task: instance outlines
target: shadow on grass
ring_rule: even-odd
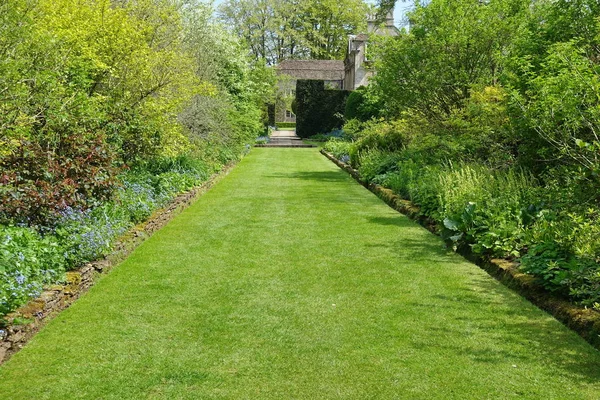
[[[428,234],[418,237],[401,239],[367,246],[393,253],[400,260],[410,260],[411,269],[420,264],[426,266],[418,271],[411,271],[411,275],[427,286],[430,281],[433,288],[424,290],[418,301],[406,302],[407,306],[422,309],[424,314],[432,314],[432,321],[423,325],[422,339],[413,341],[414,348],[424,351],[434,351],[438,349],[461,355],[475,361],[504,367],[509,362],[551,366],[562,375],[571,380],[580,380],[587,383],[597,383],[600,379],[600,353],[568,329],[557,329],[557,321],[548,314],[542,313],[530,303],[526,306],[522,297],[503,286],[492,277],[480,274],[460,275],[463,267],[453,273],[452,264],[468,262],[446,248],[438,238]],[[403,218],[385,217],[369,218],[372,223],[399,227],[398,236],[405,236],[407,224]],[[472,346],[465,346],[463,341],[438,341],[432,349],[431,337],[441,337],[458,338],[470,333],[482,339],[469,342]],[[480,268],[472,263],[472,268]],[[525,348],[529,351],[518,350]]]
[[[475,361],[502,366],[514,361],[521,368],[515,360],[525,363],[551,366],[567,379],[595,383],[600,380],[600,353],[582,340],[577,338],[575,333],[565,329],[556,330],[556,321],[549,315],[541,314],[537,308],[523,306],[523,299],[514,293],[510,293],[490,278],[482,277],[471,277],[468,283],[470,288],[458,288],[450,295],[437,294],[430,297],[429,301],[415,302],[408,304],[413,307],[436,309],[444,316],[444,326],[429,326],[424,330],[423,334],[450,337],[465,336],[465,326],[471,326],[484,341],[478,341],[474,346],[466,347],[450,341],[438,344],[438,348],[459,354]],[[425,341],[420,344],[417,340],[414,344],[414,348],[423,349],[431,344]],[[487,309],[488,312],[470,312],[474,309]],[[485,342],[497,343],[501,346],[486,345]],[[519,351],[518,348],[525,348],[530,351]]]
[[[336,170],[334,171],[309,171],[303,172],[281,173],[274,173],[265,176],[266,178],[289,179],[297,179],[314,181],[327,182],[342,182],[347,183],[348,179],[348,175],[344,171],[340,170]]]

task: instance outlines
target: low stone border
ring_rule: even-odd
[[[45,289],[40,296],[5,317],[9,322],[8,327],[0,329],[0,365],[17,352],[51,319],[61,311],[67,308],[93,285],[99,276],[106,273],[123,260],[138,246],[196,200],[231,171],[235,164],[229,164],[203,184],[185,193],[178,195],[165,207],[154,212],[148,220],[132,228],[115,243],[113,252],[104,259],[88,263],[76,270],[66,272],[66,283],[62,285],[54,285]]]
[[[560,297],[553,295],[538,284],[533,276],[525,274],[519,271],[519,264],[513,261],[501,259],[488,259],[475,255],[468,249],[461,249],[458,253],[479,266],[502,283],[511,288],[540,308],[548,312],[568,327],[576,332],[593,346],[600,350],[600,313],[594,310],[578,306]],[[321,150],[322,154],[342,169],[349,173],[352,177],[380,198],[392,208],[416,221],[433,233],[438,233],[438,224],[433,220],[419,214],[419,208],[411,202],[398,196],[391,190],[376,184],[365,182],[356,170],[349,165],[340,161],[328,152]]]

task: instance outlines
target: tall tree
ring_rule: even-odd
[[[334,59],[343,57],[347,39],[347,35],[365,30],[368,7],[365,1],[361,0],[229,0],[220,7],[220,17],[235,33],[246,41],[256,59],[265,59],[270,65],[285,59],[315,58],[320,59]]]
[[[388,40],[381,46],[378,60],[376,81],[390,110],[395,113],[411,108],[433,120],[446,117],[470,96],[470,88],[476,84],[495,84],[499,76],[499,64],[498,57],[511,41],[512,35],[530,0],[492,0],[488,2],[477,0],[433,0],[425,5],[417,2],[414,10],[409,15],[411,30]]]

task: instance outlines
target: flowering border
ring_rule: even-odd
[[[86,264],[80,268],[66,273],[66,283],[62,285],[54,285],[45,288],[40,295],[15,311],[5,317],[9,323],[7,327],[0,329],[0,365],[21,349],[45,324],[63,310],[67,308],[93,285],[99,276],[105,274],[129,255],[143,242],[196,200],[230,172],[236,164],[232,163],[227,165],[219,172],[213,175],[201,185],[172,199],[166,206],[154,212],[149,219],[127,231],[114,245],[114,249],[108,256],[103,259]]]
[[[600,313],[592,309],[581,307],[551,294],[535,281],[535,278],[519,271],[517,262],[503,259],[489,259],[478,256],[467,249],[461,249],[458,253],[484,270],[490,275],[508,287],[512,289],[541,309],[546,311],[582,337],[593,346],[600,350]],[[324,150],[320,150],[322,154],[340,168],[349,173],[356,181],[375,194],[393,209],[416,221],[434,234],[438,234],[437,222],[420,214],[420,208],[410,201],[402,198],[389,189],[377,184],[367,182],[362,179],[358,171],[347,164],[339,160]]]

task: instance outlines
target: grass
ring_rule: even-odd
[[[306,139],[302,139],[302,142],[305,144],[309,144],[315,146],[317,146],[319,149],[323,147],[325,142],[319,141],[314,141]]]
[[[312,149],[255,149],[230,175],[140,247],[76,303],[48,324],[27,346],[0,369],[0,392],[3,398],[22,399],[558,399],[597,399],[600,392],[600,353],[555,320],[456,255],[448,252],[437,237],[395,212]]]

